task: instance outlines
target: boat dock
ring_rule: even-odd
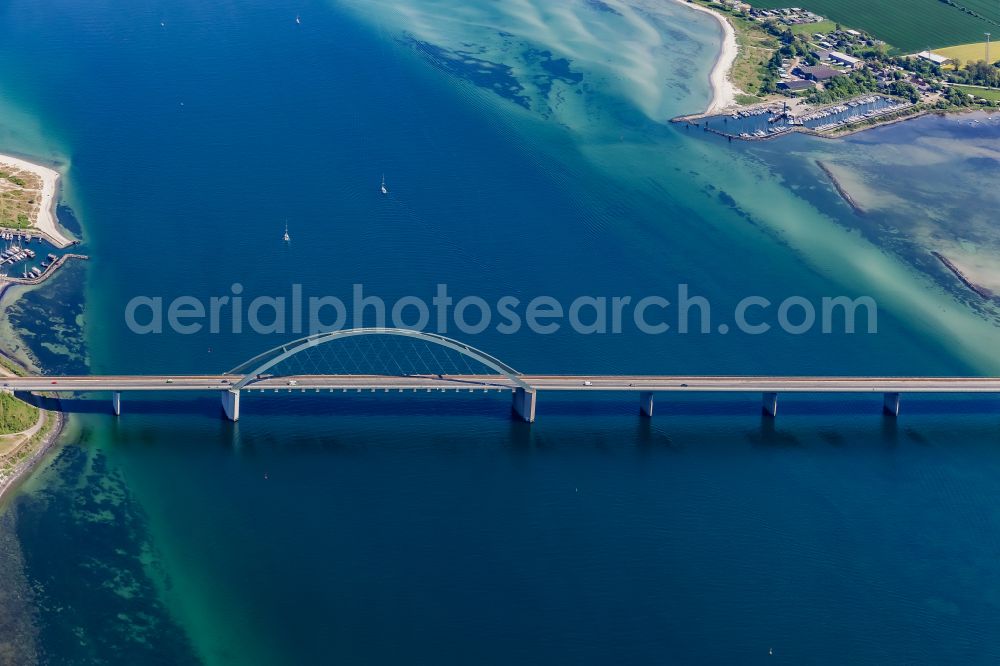
[[[56,258],[53,263],[43,262],[43,268],[35,267],[25,270],[24,275],[20,277],[0,274],[0,283],[5,284],[36,285],[43,282],[54,274],[58,268],[71,259],[88,260],[90,256],[79,254],[69,253]]]
[[[88,258],[78,254],[68,254],[59,256],[54,252],[47,252],[44,248],[46,242],[58,251],[61,247],[56,244],[46,235],[35,230],[18,230],[0,229],[0,279],[5,284],[38,284],[52,274],[69,258]],[[32,263],[44,252],[45,258],[36,265]],[[37,249],[33,249],[30,245],[35,245]]]
[[[676,118],[673,122],[684,122],[715,134],[726,137],[730,140],[754,141],[771,139],[790,132],[802,132],[823,137],[836,130],[844,129],[857,124],[897,115],[915,105],[909,102],[880,94],[870,94],[810,111],[802,115],[795,115],[787,106],[772,104],[733,111],[727,114],[711,116],[691,116]]]

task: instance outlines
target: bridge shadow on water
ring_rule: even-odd
[[[283,392],[278,394],[245,392],[241,397],[242,417],[290,416],[320,419],[331,416],[480,416],[490,418],[509,418],[511,399],[508,393],[346,393]],[[761,411],[759,395],[753,394],[725,398],[656,394],[653,421],[660,417],[727,417],[760,415]],[[542,393],[538,397],[537,417],[625,417],[639,414],[637,395],[589,395],[584,397]],[[764,421],[780,423],[783,416],[872,416],[881,413],[881,397],[847,398],[828,396],[780,396],[778,418]],[[183,415],[222,418],[221,402],[214,394],[164,398],[149,394],[123,393],[121,413],[147,415]],[[902,418],[908,415],[1000,415],[1000,399],[992,396],[960,396],[936,397],[903,395]],[[45,397],[30,393],[16,392],[18,398],[36,406],[72,414],[111,414],[111,400],[107,397],[84,396],[68,398]]]
[[[759,395],[701,396],[657,395],[652,419],[641,417],[635,394],[540,394],[535,425],[524,424],[513,417],[509,393],[375,393],[283,393],[247,394],[242,398],[240,423],[225,422],[217,395],[209,394],[181,395],[123,394],[121,418],[112,417],[108,394],[94,394],[62,399],[17,393],[18,397],[44,408],[72,414],[105,416],[127,438],[151,441],[154,424],[144,419],[171,418],[169,429],[177,439],[204,444],[205,439],[246,452],[269,446],[356,452],[374,441],[407,441],[411,434],[430,438],[436,446],[459,449],[473,441],[500,441],[512,454],[584,448],[612,451],[629,444],[641,455],[684,450],[693,445],[713,451],[738,450],[747,445],[758,450],[793,450],[824,445],[832,449],[852,450],[858,442],[868,441],[889,452],[901,447],[930,447],[936,442],[1000,441],[1000,400],[987,396],[946,397],[914,396],[906,401],[899,420],[881,416],[881,396],[790,396],[779,400],[777,419],[762,414]],[[288,427],[289,419],[307,428]]]

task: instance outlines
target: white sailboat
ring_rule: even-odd
[[[301,24],[301,20],[300,16],[297,15],[295,19],[295,20],[297,24]]]
[[[289,235],[287,222],[286,221],[285,231],[283,236],[283,240],[286,242],[290,242],[290,235]]]
[[[387,195],[388,191],[386,186],[385,177],[383,173],[382,180],[380,190],[383,195]]]

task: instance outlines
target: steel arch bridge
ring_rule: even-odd
[[[383,336],[413,339],[453,351],[486,367],[508,380],[514,386],[524,389],[531,389],[521,378],[521,373],[493,356],[464,343],[440,335],[407,329],[389,328],[356,328],[317,334],[301,338],[266,351],[233,368],[225,374],[241,377],[232,384],[232,390],[239,390],[253,383],[274,367],[299,354],[320,346],[339,342],[350,338],[376,336]],[[404,376],[410,373],[400,372]]]
[[[239,394],[242,389],[252,390],[258,382],[262,386],[271,384],[272,376],[265,373],[286,361],[309,350],[353,338],[372,337],[388,337],[414,340],[452,351],[493,371],[499,384],[514,391],[515,411],[524,412],[532,421],[534,416],[534,389],[522,379],[521,373],[493,356],[462,342],[436,334],[408,329],[388,328],[356,328],[315,334],[277,346],[254,357],[230,370],[225,376],[233,378],[222,395],[222,405],[227,417],[235,422],[239,417]],[[423,375],[407,373],[400,368],[400,372],[389,375],[380,372],[378,376],[419,377]],[[490,375],[476,376],[482,386],[490,386]]]
[[[533,422],[538,392],[638,392],[642,416],[652,417],[654,393],[759,393],[762,397],[761,409],[769,418],[776,416],[779,393],[834,393],[883,394],[883,411],[890,419],[899,416],[901,394],[959,393],[1000,395],[1000,377],[698,375],[523,375],[496,358],[469,345],[436,334],[394,328],[360,328],[313,335],[281,345],[251,359],[224,374],[176,375],[27,376],[3,377],[1,390],[8,393],[76,393],[111,392],[113,414],[121,414],[121,392],[219,392],[226,418],[238,421],[240,391],[415,391],[507,391],[513,394],[512,412],[523,421]],[[388,354],[397,371],[382,373],[316,373],[310,365],[307,372],[276,375],[264,373],[297,355],[351,338],[379,340],[392,339],[427,343],[423,350],[438,350],[430,359],[416,351],[424,371],[405,373],[395,354],[383,342],[380,350],[373,344],[354,354],[346,353],[352,364],[371,353]],[[471,372],[443,373],[441,365],[458,357],[469,367],[470,361],[489,369],[489,373]],[[442,358],[440,349],[455,352]],[[319,354],[326,361],[330,356]]]

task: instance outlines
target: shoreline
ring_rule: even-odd
[[[60,175],[58,171],[26,160],[21,158],[5,154],[0,154],[0,166],[16,167],[37,175],[42,180],[41,200],[38,217],[33,226],[28,229],[44,234],[54,245],[61,249],[68,247],[76,242],[62,233],[58,226],[56,218],[56,209],[58,186]]]
[[[735,62],[739,49],[736,39],[735,29],[724,16],[706,7],[687,0],[673,0],[677,3],[711,16],[718,22],[723,32],[723,40],[713,68],[710,73],[709,80],[712,90],[712,98],[707,109],[700,115],[708,115],[719,112],[736,103],[737,90],[730,80],[729,74]]]
[[[69,418],[60,411],[49,411],[39,406],[39,421],[24,434],[25,438],[19,446],[32,449],[24,459],[15,463],[11,472],[7,475],[0,474],[0,511],[4,511],[8,502],[15,494],[16,489],[27,480],[63,433]],[[58,225],[56,213],[59,191],[60,173],[54,169],[16,156],[0,153],[0,166],[14,167],[37,175],[42,183],[40,204],[37,219],[26,231],[35,235],[41,235],[57,248],[64,249],[80,242],[67,236]],[[30,288],[38,286],[56,272],[48,269],[40,278],[30,280],[6,279],[0,287],[0,313],[6,310],[5,297],[14,291],[14,287]],[[0,354],[7,360],[23,367],[21,362],[5,350],[0,350]],[[61,258],[60,266],[68,259],[80,255],[68,255]]]
[[[33,428],[25,432],[32,432],[26,436],[30,439],[38,436],[40,430],[49,425],[48,429],[41,435],[42,439],[30,456],[16,464],[12,473],[5,478],[0,479],[0,511],[4,510],[5,500],[13,497],[12,493],[36,468],[38,464],[58,440],[64,430],[66,423],[66,418],[60,411],[49,411],[39,407],[40,420]]]

